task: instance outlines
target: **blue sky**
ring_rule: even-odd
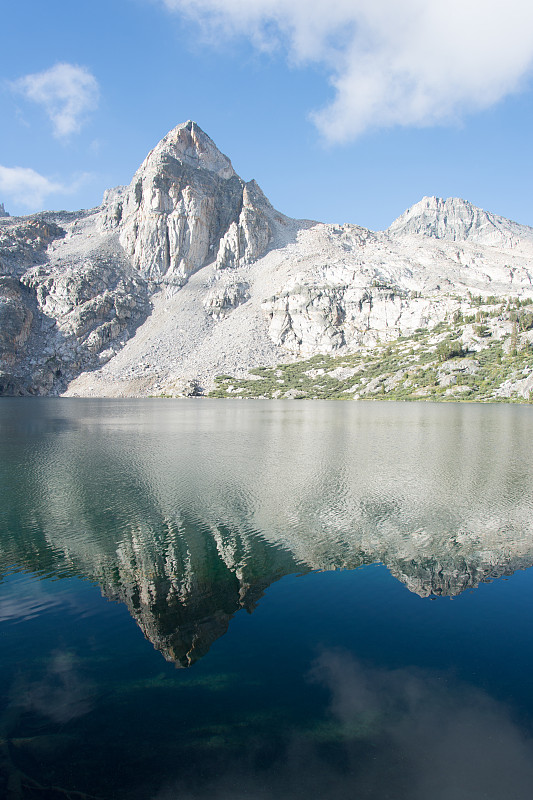
[[[533,4],[528,0],[449,0],[445,5],[421,0],[219,0],[22,0],[3,5],[0,32],[0,199],[11,213],[29,213],[46,208],[74,209],[99,205],[104,189],[128,182],[147,153],[171,127],[192,118],[207,132],[245,180],[255,178],[276,208],[289,215],[331,222],[352,222],[380,230],[424,195],[459,196],[496,213],[533,226],[532,156],[533,92]]]

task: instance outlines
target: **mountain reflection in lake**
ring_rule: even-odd
[[[376,403],[192,401],[79,401],[3,400],[0,406],[1,475],[0,622],[4,644],[0,672],[4,688],[0,760],[1,779],[14,797],[61,797],[73,789],[100,798],[356,797],[361,798],[526,798],[533,778],[533,692],[527,680],[533,661],[530,567],[533,563],[533,412],[529,407]],[[512,574],[511,581],[479,585]]]

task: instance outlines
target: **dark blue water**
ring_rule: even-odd
[[[533,778],[533,454],[533,409],[502,406],[195,401],[77,401],[4,399],[0,405],[0,687],[0,795],[12,798],[187,798],[377,798],[452,800],[530,798]]]

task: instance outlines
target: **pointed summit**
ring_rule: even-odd
[[[159,143],[149,155],[147,160],[167,155],[178,160],[183,164],[195,168],[204,169],[217,174],[220,178],[228,179],[236,175],[229,158],[220,152],[210,137],[192,119],[173,128]]]
[[[245,182],[234,172],[230,159],[220,152],[209,136],[194,122],[190,120],[171,130],[147,156],[128,187],[121,187],[105,194],[103,224],[105,229],[119,228],[120,243],[136,268],[151,281],[182,285],[192,273],[211,262],[222,268],[249,263],[264,254],[272,235],[271,217],[275,212],[255,181]]]

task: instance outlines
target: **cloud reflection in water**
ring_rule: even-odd
[[[466,800],[529,800],[533,783],[533,738],[514,720],[509,708],[480,689],[457,681],[452,676],[416,669],[385,670],[368,666],[344,651],[326,650],[318,657],[310,670],[309,679],[325,688],[330,698],[326,716],[316,726],[292,735],[273,758],[249,750],[227,768],[222,777],[196,790],[177,784],[164,786],[152,800],[208,800],[298,800],[312,797],[327,800]]]
[[[95,688],[91,681],[85,678],[80,671],[76,657],[72,653],[65,651],[57,651],[52,654],[44,676],[40,680],[32,681],[20,677],[12,693],[15,698],[14,704],[28,711],[36,712],[56,723],[63,724],[89,713],[93,709]]]

